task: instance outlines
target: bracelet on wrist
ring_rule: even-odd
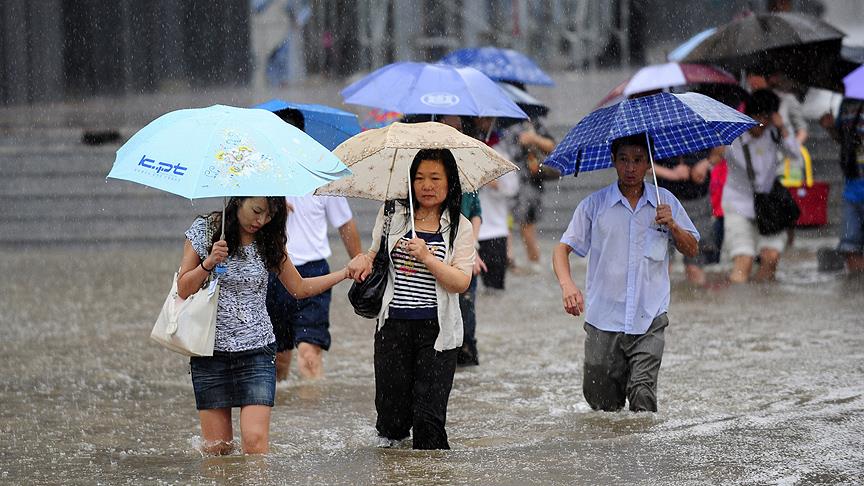
[[[199,263],[199,266],[204,270],[209,273],[210,273],[214,270],[212,269],[214,268],[208,269],[203,265],[203,261]]]

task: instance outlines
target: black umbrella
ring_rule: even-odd
[[[691,51],[681,62],[716,64],[733,71],[744,70],[760,74],[783,73],[791,79],[808,86],[842,90],[842,77],[848,73],[846,64],[840,62],[841,43],[844,33],[827,23],[815,17],[797,13],[770,13],[749,15],[720,27]]]

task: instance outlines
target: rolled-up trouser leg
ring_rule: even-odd
[[[619,344],[623,333],[609,332],[600,330],[586,322],[584,328],[587,333],[585,343],[585,356],[583,378],[583,394],[587,402],[593,410],[616,411],[624,406],[626,398],[625,389],[627,382],[627,363]]]
[[[629,365],[629,378],[626,385],[626,389],[630,410],[635,412],[646,411],[657,412],[656,388],[665,342],[664,331],[668,324],[668,316],[664,313],[654,319],[646,333],[641,335],[623,335],[621,342],[622,349]]]

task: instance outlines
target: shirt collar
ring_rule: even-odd
[[[616,203],[620,202],[628,208],[630,203],[620,190],[617,181],[611,184],[611,191],[607,200],[608,207],[614,206]],[[641,208],[641,203],[644,199],[650,204],[656,208],[658,204],[657,203],[656,194],[653,187],[643,181],[643,193],[636,205],[636,209]]]

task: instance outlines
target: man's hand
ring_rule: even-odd
[[[672,229],[675,224],[672,214],[671,207],[666,204],[661,204],[657,206],[655,221],[658,225],[662,225],[668,227],[666,228]]]
[[[706,158],[699,161],[691,168],[690,173],[690,178],[694,183],[699,184],[703,184],[707,178],[711,165],[710,160]]]
[[[564,309],[568,314],[575,316],[580,316],[584,311],[584,299],[580,290],[572,282],[562,286],[562,297]]]
[[[819,122],[820,126],[824,129],[829,130],[835,127],[835,120],[834,116],[830,113],[825,113],[820,117]]]

